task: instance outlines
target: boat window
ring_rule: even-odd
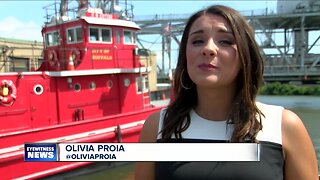
[[[66,42],[70,43],[71,42],[75,42],[75,38],[73,34],[73,29],[69,29],[68,31],[67,29],[67,35],[68,39],[67,37],[68,41]]]
[[[92,80],[89,84],[90,91],[91,90],[95,90],[96,89],[96,85]]]
[[[107,42],[111,42],[111,38],[110,31],[111,30],[105,29],[100,30],[102,31],[102,41]]]
[[[107,84],[108,89],[111,89],[113,87],[113,83],[112,80],[109,80],[108,79]]]
[[[90,41],[98,41],[99,39],[99,29],[95,28],[90,28]]]
[[[141,93],[149,91],[148,90],[148,86],[147,82],[148,83],[145,76],[141,77],[137,77],[136,80],[137,93]]]
[[[107,43],[111,43],[112,42],[111,35],[111,29],[107,28],[102,28],[90,27],[89,33],[90,41],[91,42]]]
[[[83,35],[82,28],[76,28],[76,36],[77,42],[82,42],[83,40]]]
[[[52,31],[54,32],[50,32],[46,33],[46,45],[49,46],[56,46],[60,44],[59,38],[60,40],[59,32],[57,31]]]
[[[130,80],[127,78],[125,78],[124,81],[124,85],[125,87],[129,87],[130,83]]]
[[[67,40],[68,44],[73,43],[78,43],[83,41],[82,28],[80,27],[75,28],[67,29]]]
[[[41,95],[43,93],[44,89],[42,85],[40,84],[36,84],[33,89],[33,90],[36,95]]]
[[[74,91],[79,92],[81,89],[81,85],[78,83],[77,82],[74,86]]]
[[[120,37],[121,39],[120,32],[118,31],[116,31],[116,43],[119,44],[120,44]]]
[[[124,31],[124,44],[134,44],[135,42],[135,33],[133,31],[125,30]]]

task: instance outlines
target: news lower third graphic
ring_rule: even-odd
[[[87,144],[80,144],[77,143],[73,144],[59,144],[60,149],[61,147],[60,160],[63,161],[106,161],[113,160],[117,161],[117,158],[119,161],[120,156],[124,156],[125,150],[124,145],[122,144],[101,144],[97,143]]]
[[[24,160],[27,161],[32,161],[36,162],[43,161],[47,162],[50,161],[58,161],[58,151],[57,144],[53,143],[29,143],[24,145],[24,155],[25,153]]]
[[[33,143],[25,144],[24,154],[25,152],[25,161],[54,161],[65,162],[76,161],[80,162],[91,161],[89,162],[98,161],[129,162],[142,161],[220,161],[260,161],[260,145],[256,143]]]

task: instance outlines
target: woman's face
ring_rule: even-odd
[[[190,29],[186,48],[187,68],[191,80],[199,87],[218,87],[229,86],[233,87],[240,69],[240,65],[236,42],[231,28],[227,21],[222,16],[208,14],[200,17],[194,22]]]

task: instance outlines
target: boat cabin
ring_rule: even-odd
[[[134,22],[122,19],[116,14],[104,14],[100,8],[89,8],[78,12],[78,18],[70,20],[68,17],[64,16],[60,18],[53,17],[50,22],[45,25],[42,31],[45,43],[44,52],[47,61],[42,69],[54,71],[67,70],[74,70],[114,68],[129,68],[140,67],[137,63],[136,44],[136,31],[140,29]]]

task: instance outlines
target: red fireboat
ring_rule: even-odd
[[[43,61],[40,67],[28,72],[12,72],[0,73],[0,119],[1,123],[0,138],[0,169],[1,179],[32,179],[45,177],[70,170],[90,164],[90,162],[24,162],[24,143],[48,142],[52,143],[65,142],[136,142],[143,124],[147,116],[163,107],[151,105],[150,94],[147,85],[147,75],[151,68],[140,62],[136,44],[136,32],[140,29],[138,25],[127,18],[122,11],[116,10],[119,2],[111,0],[97,1],[103,6],[91,8],[87,0],[79,0],[73,19],[68,13],[68,1],[62,0],[60,4],[60,14],[56,13],[43,27],[42,32],[44,44]],[[106,7],[110,7],[108,11]]]

